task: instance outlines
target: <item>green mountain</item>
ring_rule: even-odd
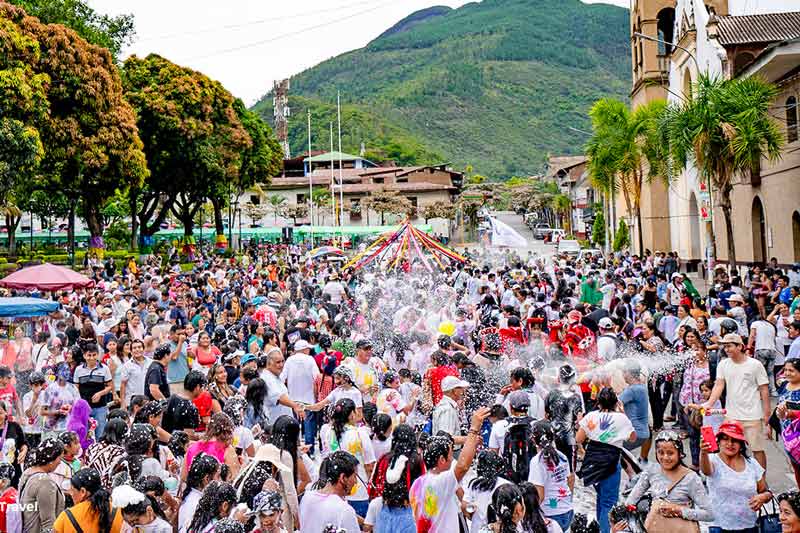
[[[307,150],[306,109],[311,109],[315,150],[329,148],[329,121],[335,120],[336,91],[341,91],[343,106],[343,150],[357,152],[362,143],[373,157],[383,156],[405,164],[448,161],[459,168],[471,164],[477,172],[496,178],[540,173],[547,154],[579,154],[587,136],[568,128],[589,129],[588,109],[595,100],[606,95],[626,99],[630,85],[629,28],[628,10],[603,4],[586,5],[578,0],[485,0],[454,9],[435,7],[410,15],[363,48],[343,54],[294,76],[291,81],[290,145],[294,154]],[[268,94],[254,107],[267,119],[272,120],[272,98]]]

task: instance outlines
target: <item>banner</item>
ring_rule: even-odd
[[[494,217],[489,217],[492,227],[491,245],[494,246],[520,247],[522,248],[527,247],[527,240],[511,227],[507,224]]]

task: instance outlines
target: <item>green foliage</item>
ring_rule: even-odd
[[[116,248],[116,246],[112,246],[111,240],[117,241],[117,244],[122,243],[123,246],[131,240],[131,233],[127,223],[123,220],[119,219],[112,222],[105,230],[104,234],[107,241],[107,246],[111,249]]]
[[[606,232],[606,224],[604,214],[602,210],[596,211],[596,213],[592,228],[592,242],[600,247],[605,246]]]
[[[578,153],[584,138],[566,127],[589,128],[587,112],[593,101],[606,94],[626,99],[630,83],[628,10],[606,5],[587,5],[577,0],[494,0],[477,2],[420,21],[372,41],[367,47],[331,59],[293,77],[290,101],[295,119],[290,120],[290,142],[293,154],[307,152],[305,110],[308,106],[332,109],[337,89],[341,90],[346,115],[357,113],[366,119],[343,125],[345,151],[356,151],[363,140],[369,150],[382,139],[402,139],[435,154],[461,168],[471,163],[478,173],[494,178],[540,174],[547,153]],[[328,149],[328,122],[335,116],[313,113],[314,148]],[[271,121],[272,100],[268,94],[255,108]],[[427,162],[425,157],[416,157],[416,163]]]
[[[8,0],[13,4],[20,6],[30,15],[37,17],[45,24],[61,24],[74,30],[84,39],[90,43],[109,49],[114,57],[119,57],[122,48],[133,41],[135,34],[133,15],[126,14],[113,17],[97,13],[85,0]]]
[[[367,196],[364,201],[367,208],[380,214],[381,218],[381,225],[385,225],[385,214],[406,215],[411,215],[413,211],[413,207],[411,201],[394,191],[376,191]]]
[[[423,207],[422,215],[426,222],[431,219],[440,218],[448,220],[451,220],[455,218],[455,208],[452,204],[441,201],[438,201]]]
[[[11,32],[0,31],[0,49],[10,49],[15,60],[25,65],[33,76],[39,75],[57,81],[46,86],[47,114],[32,117],[31,124],[36,127],[45,150],[40,169],[42,188],[71,191],[72,200],[81,199],[90,233],[95,241],[102,233],[100,208],[115,190],[138,185],[149,174],[138,133],[134,111],[123,97],[121,81],[109,51],[89,44],[74,31],[58,24],[44,25],[18,8],[6,3],[0,3],[0,19],[4,28],[17,27]],[[29,44],[21,47],[14,33],[20,33]]]
[[[667,158],[673,171],[681,172],[691,160],[699,170],[702,177],[710,180],[713,188],[719,195],[719,201],[726,223],[728,261],[735,265],[736,255],[731,208],[731,196],[734,176],[741,173],[759,172],[762,158],[774,162],[778,160],[785,140],[779,127],[770,115],[770,106],[780,91],[776,86],[757,77],[724,80],[701,75],[688,100],[670,105],[660,123],[660,143],[668,147]],[[716,239],[712,232],[712,240],[716,249]]]
[[[616,232],[614,236],[613,245],[613,250],[618,252],[623,250],[627,248],[630,244],[630,235],[628,227],[626,223],[623,219],[620,219],[618,227]]]

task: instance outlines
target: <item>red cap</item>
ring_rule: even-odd
[[[742,424],[737,421],[733,421],[729,420],[722,423],[717,433],[717,438],[721,435],[725,435],[733,439],[742,441],[747,442],[744,434],[744,430]]]

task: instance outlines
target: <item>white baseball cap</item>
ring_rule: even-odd
[[[454,376],[446,376],[441,383],[441,388],[443,392],[447,392],[457,388],[466,388],[470,387],[469,382],[460,379]]]
[[[598,324],[599,328],[604,329],[613,329],[614,325],[612,320],[608,317],[603,317],[599,322]]]
[[[300,351],[305,349],[309,349],[313,348],[313,345],[302,339],[300,339],[294,343],[294,351]]]

